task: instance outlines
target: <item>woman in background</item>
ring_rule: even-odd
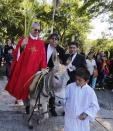
[[[101,66],[100,70],[101,68],[100,72],[99,76],[100,75],[99,83],[99,87],[103,89],[104,89],[104,83],[106,78],[109,74],[109,65],[108,65],[106,56],[103,56],[102,59],[102,61],[100,65]]]
[[[90,72],[90,77],[89,84],[94,90],[96,86],[96,84],[98,74],[96,62],[94,58],[94,53],[93,52],[89,52],[86,60],[87,66],[88,71]]]

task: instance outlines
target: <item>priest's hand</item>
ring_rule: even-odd
[[[42,69],[41,71],[43,75],[47,74],[49,72],[49,68],[44,68],[46,69]]]
[[[80,114],[79,118],[80,120],[84,120],[89,116],[85,113],[82,113],[83,114]]]
[[[44,68],[46,69],[41,69],[41,71],[37,71],[35,75],[40,75],[40,74],[44,75],[48,73],[49,72],[49,68]]]
[[[23,48],[25,48],[28,42],[28,38],[27,37],[23,39],[21,46]]]

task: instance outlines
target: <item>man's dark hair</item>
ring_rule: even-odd
[[[79,45],[78,42],[74,41],[76,42],[71,42],[68,44],[70,48],[71,45],[75,45],[78,49]]]
[[[89,71],[85,68],[78,68],[75,72],[75,76],[78,76],[82,78],[86,81],[90,79],[90,75]]]
[[[50,35],[48,39],[52,39],[50,38],[55,37],[59,40],[59,35],[56,33],[54,33]]]

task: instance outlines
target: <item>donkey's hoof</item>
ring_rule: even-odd
[[[29,129],[33,130],[31,129],[33,129],[33,125],[29,125]]]
[[[33,124],[30,120],[28,124],[29,128],[29,129],[33,129]]]
[[[46,119],[42,118],[44,119],[39,120],[38,118],[37,123],[39,125],[46,121]]]
[[[40,123],[40,121],[38,119],[37,122],[38,126]]]

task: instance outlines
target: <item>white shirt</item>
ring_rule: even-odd
[[[73,56],[71,61],[68,66],[69,71],[72,71],[76,69],[76,67],[72,65],[72,63],[76,57],[77,53],[76,52]]]
[[[34,37],[30,32],[30,35],[31,39],[36,40],[40,37],[36,36],[38,37]]]
[[[99,107],[97,97],[93,89],[88,85],[87,84],[85,85],[81,88],[80,86],[76,85],[76,83],[71,83],[73,84],[69,84],[66,88],[66,96],[65,113],[65,126],[64,131],[90,131],[89,122],[90,121],[94,120],[98,111],[99,111]],[[82,121],[80,120],[79,117],[80,114],[83,113],[83,112],[89,115],[88,116],[84,121]]]
[[[53,48],[49,43],[47,50],[47,65],[49,61],[54,50],[54,46]]]
[[[92,60],[87,59],[86,61],[87,65],[87,68],[90,73],[90,75],[93,75],[94,70],[95,69],[93,68],[97,66],[95,60],[94,59]]]

